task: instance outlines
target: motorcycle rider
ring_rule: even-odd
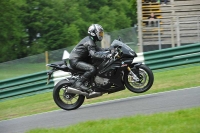
[[[74,69],[79,69],[85,71],[81,78],[76,81],[74,85],[75,88],[81,90],[83,90],[87,92],[91,92],[88,87],[84,86],[83,83],[91,77],[95,75],[96,71],[95,67],[87,62],[89,61],[87,60],[91,60],[91,58],[96,59],[101,58],[99,59],[110,58],[111,54],[108,52],[106,53],[102,51],[110,50],[108,49],[104,49],[97,46],[96,43],[97,41],[101,41],[103,38],[104,31],[102,26],[98,24],[92,24],[88,29],[88,36],[87,36],[80,41],[74,48],[71,52],[70,55],[69,60],[70,66]]]

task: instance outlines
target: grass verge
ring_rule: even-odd
[[[114,119],[104,119],[96,121],[89,121],[77,124],[65,128],[61,128],[39,129],[34,129],[27,132],[28,133],[92,133],[96,132],[101,133],[131,133],[135,132],[140,133],[199,133],[200,131],[200,107],[196,108],[181,110],[173,112],[163,113],[159,113],[151,115],[138,115],[130,117],[126,117]]]
[[[152,87],[148,92],[141,94],[136,94],[126,90],[108,95],[108,94],[103,95],[102,97],[98,97],[93,99],[86,99],[84,103],[84,104],[88,104],[92,103],[121,98],[133,96],[138,95],[143,95],[145,94],[158,92],[172,90],[186,88],[198,86],[200,86],[200,72],[199,74],[200,69],[200,65],[195,65],[197,66],[190,66],[182,68],[176,69],[170,69],[154,72],[155,81]],[[38,113],[50,111],[59,109],[54,102],[52,98],[52,94],[50,91],[49,93],[45,93],[26,97],[12,100],[2,101],[0,103],[0,120],[2,120],[25,116]]]

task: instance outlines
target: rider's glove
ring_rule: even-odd
[[[107,54],[106,58],[111,58],[112,56],[112,54]]]

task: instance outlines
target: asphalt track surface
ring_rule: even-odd
[[[105,118],[117,118],[127,116],[131,116],[139,114],[149,114],[161,112],[165,112],[178,110],[183,109],[196,107],[200,107],[200,87],[193,87],[195,88],[190,88],[173,91],[164,92],[144,95],[140,96],[130,97],[116,100],[81,106],[79,109],[71,111],[58,110],[34,115],[17,118],[8,120],[0,121],[0,133],[22,133],[28,130],[36,128],[64,127],[81,122],[89,120],[97,120]]]

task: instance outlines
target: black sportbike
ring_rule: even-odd
[[[50,80],[52,74],[56,71],[61,70],[70,74],[64,79],[60,81],[54,86],[53,93],[53,98],[56,104],[61,108],[65,110],[71,110],[79,108],[83,104],[85,97],[88,99],[97,97],[107,93],[109,94],[127,89],[135,93],[142,93],[148,91],[151,87],[154,81],[154,77],[152,72],[149,67],[141,63],[134,63],[133,61],[137,54],[128,46],[119,39],[113,41],[110,47],[112,56],[108,59],[96,60],[92,60],[92,64],[96,67],[97,71],[96,75],[89,80],[83,84],[94,91],[89,93],[77,89],[73,87],[75,82],[79,79],[84,72],[80,70],[76,70],[71,68],[67,61],[65,60],[59,63],[46,64],[53,69],[47,72],[48,76],[48,80]]]

